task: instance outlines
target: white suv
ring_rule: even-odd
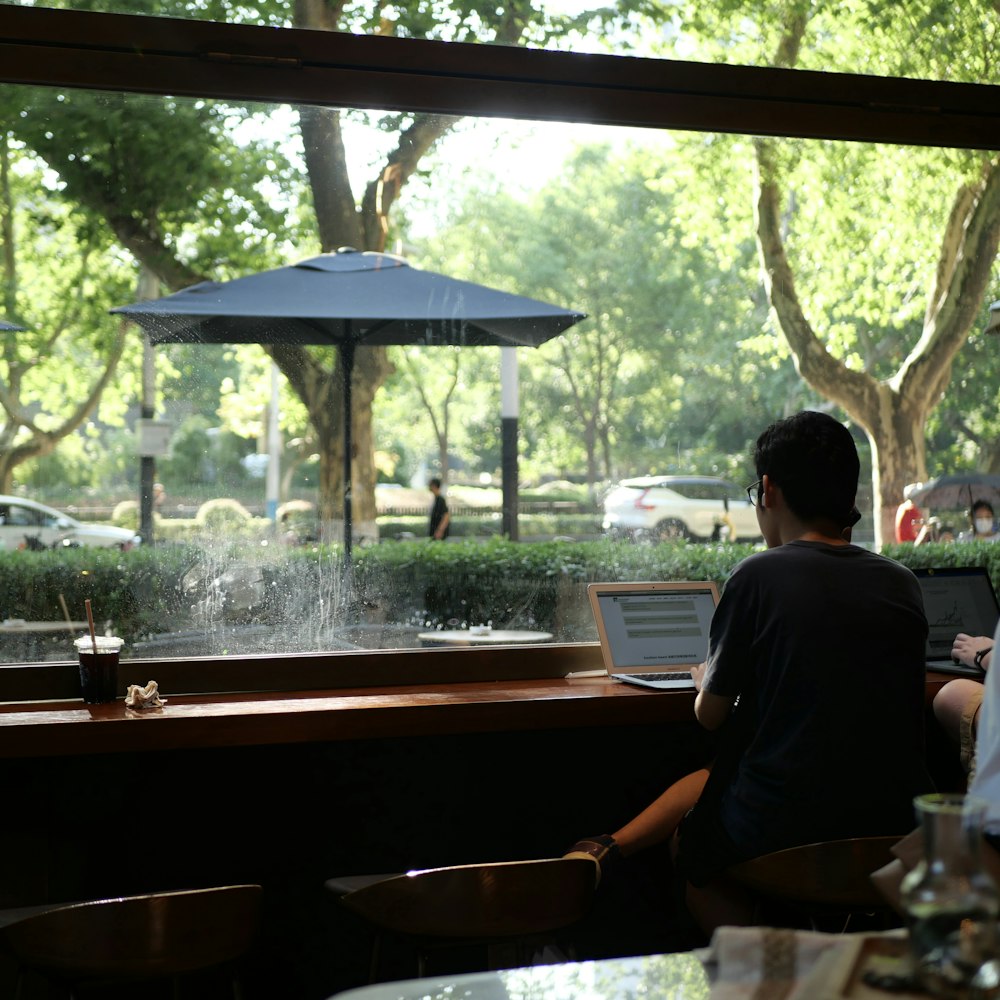
[[[702,541],[728,539],[757,541],[761,536],[753,505],[749,501],[745,490],[719,478],[694,476],[650,476],[623,480],[604,499],[603,530],[610,534],[652,541],[686,538]]]

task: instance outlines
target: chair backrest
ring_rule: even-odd
[[[238,885],[90,901],[61,907],[21,920],[0,930],[0,941],[23,965],[75,981],[155,978],[176,975],[235,960],[247,951],[260,924],[261,886]]]
[[[591,906],[595,885],[595,866],[589,859],[556,859],[477,864],[415,871],[389,878],[342,896],[343,903],[379,927],[408,934],[455,938],[490,938],[540,933],[567,926],[582,918]]]
[[[856,838],[815,843],[786,849],[747,861],[732,868],[726,873],[756,893],[795,903],[814,904],[845,908],[886,907],[886,900],[871,883],[870,874],[892,860],[891,849],[904,835]]]

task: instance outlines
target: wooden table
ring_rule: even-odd
[[[53,757],[90,753],[125,753],[137,751],[294,744],[418,736],[683,723],[693,721],[693,690],[653,691],[611,680],[606,674],[526,679],[496,675],[494,679],[366,686],[356,683],[334,689],[318,685],[297,690],[226,692],[176,695],[163,664],[122,661],[122,683],[142,683],[155,677],[168,704],[161,710],[131,711],[119,700],[109,704],[87,705],[66,695],[47,696],[50,700],[0,700],[0,758]],[[455,676],[469,673],[461,649],[412,651],[412,660],[445,660]],[[926,688],[927,707],[939,689],[953,677],[928,672]],[[66,674],[65,690],[80,690],[76,663],[53,666]],[[364,668],[359,676],[379,677],[369,657],[346,653]],[[232,679],[247,678],[252,664],[234,661]],[[2,669],[27,674],[53,667],[30,665]],[[492,659],[504,651],[488,649],[475,653],[493,667]],[[315,674],[299,673],[318,682],[328,677],[324,667]],[[583,661],[566,660],[576,666],[591,667],[592,656]],[[544,649],[558,660],[559,646]],[[204,663],[194,663],[192,669],[204,671]]]
[[[656,692],[614,682],[606,678],[591,678],[433,684],[416,687],[359,688],[324,691],[207,694],[175,696],[161,684],[165,707],[157,710],[129,710],[121,698],[109,704],[89,705],[75,701],[0,704],[0,758],[305,743],[431,735],[536,730],[594,726],[639,725],[692,719],[694,691]]]

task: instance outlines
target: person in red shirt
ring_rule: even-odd
[[[897,543],[916,542],[923,519],[922,513],[912,500],[907,498],[898,506],[895,517],[895,538]]]

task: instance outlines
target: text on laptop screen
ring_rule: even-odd
[[[702,662],[707,654],[709,629],[715,606],[715,599],[710,589],[669,593],[651,593],[647,590],[634,592],[620,591],[598,595],[608,644],[615,668],[654,668],[658,666],[691,665]]]
[[[997,624],[997,603],[987,573],[946,569],[918,574],[929,629],[928,642],[928,658],[949,658],[956,633],[963,632],[974,636],[983,635],[992,636]]]

